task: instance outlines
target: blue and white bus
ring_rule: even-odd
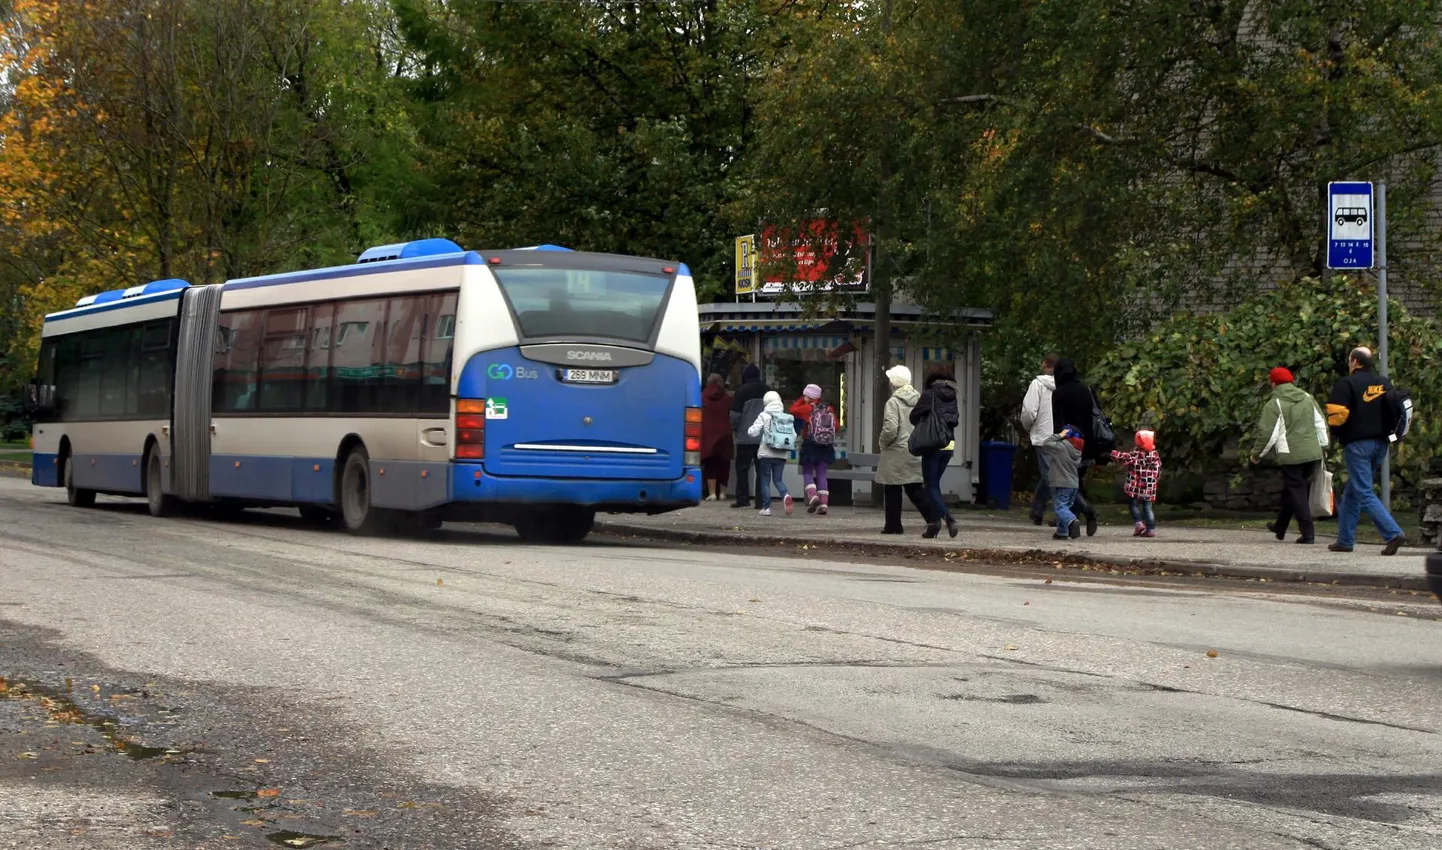
[[[99,493],[144,496],[157,517],[186,502],[236,507],[296,506],[308,519],[337,521],[361,535],[463,520],[513,524],[527,541],[574,542],[587,536],[598,511],[659,513],[700,503],[700,340],[694,282],[682,263],[554,248],[470,252],[445,239],[429,239],[369,249],[352,265],[199,285],[167,280],[84,298],[72,309],[46,316],[42,333],[32,481],[65,489],[72,506],[91,506]]]

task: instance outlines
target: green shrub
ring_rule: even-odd
[[[1140,339],[1121,343],[1092,370],[1089,379],[1120,432],[1149,425],[1155,429],[1163,458],[1172,469],[1197,469],[1221,455],[1228,443],[1253,428],[1270,389],[1267,372],[1276,365],[1292,370],[1298,386],[1314,394],[1322,405],[1335,382],[1345,374],[1348,354],[1357,344],[1377,348],[1377,301],[1374,287],[1338,276],[1326,289],[1311,278],[1256,295],[1225,314],[1178,316]],[[1411,391],[1417,413],[1412,430],[1395,455],[1393,463],[1410,477],[1425,472],[1442,438],[1442,376],[1436,369],[1442,354],[1442,330],[1436,322],[1409,315],[1396,301],[1389,301],[1389,373],[1394,383]]]

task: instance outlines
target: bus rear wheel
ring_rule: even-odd
[[[78,488],[74,485],[73,474],[74,463],[72,457],[66,456],[63,463],[63,481],[67,496],[67,501],[70,506],[87,508],[94,506],[96,499],[96,491]]]
[[[148,456],[147,467],[146,491],[149,513],[154,517],[159,518],[168,517],[175,512],[176,501],[174,497],[163,492],[163,464],[158,450],[152,450]]]
[[[516,522],[515,527],[522,540],[531,543],[554,544],[575,544],[585,539],[594,527],[595,510],[577,507],[562,507],[532,511]]]
[[[373,506],[368,454],[363,447],[357,447],[348,454],[342,470],[339,499],[342,520],[347,530],[353,534],[368,536],[378,535],[386,531],[387,519],[386,512]]]

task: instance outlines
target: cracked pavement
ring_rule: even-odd
[[[249,512],[236,521],[149,518],[139,504],[104,499],[94,511],[66,508],[58,493],[0,480],[0,848],[281,847],[286,846],[540,848],[884,848],[1424,848],[1442,844],[1442,641],[1432,602],[1399,594],[1395,602],[1104,584],[979,575],[610,541],[569,548],[524,547],[506,530],[454,527],[420,539],[362,540],[305,525],[289,512]]]

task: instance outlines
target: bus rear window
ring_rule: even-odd
[[[556,337],[588,337],[611,338],[636,342],[649,342],[658,321],[670,283],[669,277],[626,272],[545,268],[512,268],[493,270],[512,307],[523,337],[529,339]]]

